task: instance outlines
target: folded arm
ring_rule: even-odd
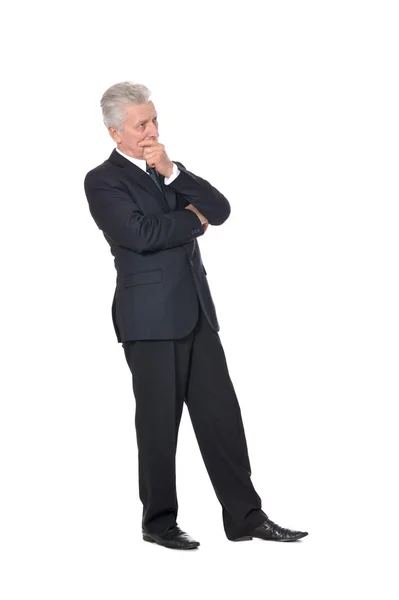
[[[155,251],[182,245],[191,241],[195,238],[204,234],[204,230],[198,217],[193,211],[184,209],[150,216],[144,216],[130,195],[115,183],[107,182],[105,178],[101,178],[95,173],[90,172],[85,176],[84,187],[89,206],[90,212],[98,227],[116,244],[140,253]]]
[[[182,163],[174,161],[177,165],[180,172],[176,178],[169,183],[170,187],[183,196],[192,204],[196,207],[201,214],[207,219],[210,225],[220,225],[224,223],[230,215],[231,209],[228,201],[223,194],[222,194],[206,180],[192,173],[186,169]]]

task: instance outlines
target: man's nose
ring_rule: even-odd
[[[148,133],[148,137],[152,138],[156,138],[155,139],[159,137],[159,134],[157,126],[153,123],[152,122],[151,127]]]

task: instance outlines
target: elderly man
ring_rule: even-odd
[[[158,116],[147,86],[123,81],[108,88],[101,98],[103,121],[116,145],[108,159],[88,172],[83,183],[91,215],[109,244],[117,273],[116,286],[112,307],[113,322],[117,339],[122,345],[131,374],[136,406],[135,419],[139,468],[139,494],[143,505],[142,534],[144,540],[171,548],[190,549],[198,547],[200,543],[179,528],[177,521],[178,506],[175,475],[175,460],[179,426],[185,401],[204,462],[221,507],[225,534],[230,541],[260,539],[290,542],[303,537],[308,533],[283,528],[270,520],[261,507],[261,500],[251,481],[251,470],[240,407],[229,375],[224,352],[218,332],[219,326],[197,240],[212,225],[222,225],[230,215],[230,205],[226,198],[206,180],[187,170],[183,164],[169,159],[164,145],[159,142]]]

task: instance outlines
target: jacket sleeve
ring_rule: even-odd
[[[185,244],[204,234],[204,230],[198,217],[193,211],[185,209],[149,216],[144,216],[131,196],[114,182],[110,183],[93,172],[88,172],[84,180],[84,187],[89,206],[90,212],[99,229],[103,231],[116,245],[123,246],[136,252],[141,253],[161,250]]]
[[[182,163],[175,161],[181,173],[169,184],[172,189],[186,198],[187,202],[193,204],[208,221],[210,225],[220,225],[224,223],[230,215],[231,209],[229,202],[222,193],[221,193],[206,180],[192,173],[186,169]]]

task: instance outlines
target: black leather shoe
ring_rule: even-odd
[[[240,541],[249,540],[254,537],[266,540],[279,541],[295,541],[308,535],[308,532],[297,531],[281,527],[268,518],[267,518],[261,524],[251,531],[248,535],[233,539],[232,541]]]
[[[198,547],[201,544],[183,531],[176,525],[175,525],[161,532],[154,533],[142,530],[143,540],[161,545],[169,548],[178,549],[193,549]]]

